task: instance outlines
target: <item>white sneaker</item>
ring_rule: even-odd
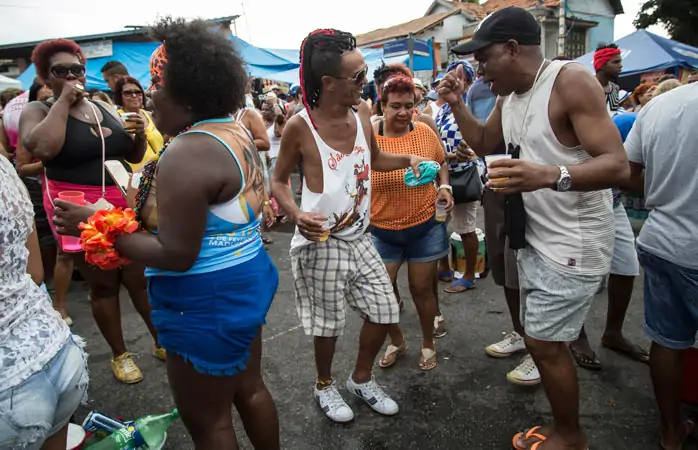
[[[364,400],[373,410],[381,414],[390,416],[398,413],[399,408],[396,402],[389,397],[379,385],[375,382],[375,378],[372,376],[371,380],[365,383],[359,384],[354,381],[351,375],[346,385],[349,392]]]
[[[507,374],[507,378],[511,383],[522,386],[533,386],[541,383],[541,379],[539,371],[535,363],[530,355],[526,355],[522,360],[522,362],[513,370]]]
[[[354,419],[354,413],[344,400],[338,391],[335,380],[331,385],[327,388],[320,390],[315,385],[314,392],[314,396],[317,403],[327,417],[334,422],[343,423],[349,422]]]
[[[485,351],[489,356],[497,358],[505,358],[526,350],[524,339],[516,331],[512,331],[501,341],[486,347]]]

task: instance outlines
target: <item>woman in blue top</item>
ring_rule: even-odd
[[[134,206],[148,232],[118,236],[115,247],[124,257],[146,263],[153,323],[158,331],[160,343],[168,352],[167,365],[169,382],[176,405],[197,449],[238,449],[232,421],[231,405],[235,404],[255,449],[279,449],[278,419],[274,402],[261,377],[261,328],[278,285],[278,273],[263,246],[258,218],[264,202],[264,187],[259,156],[249,135],[228,113],[243,107],[247,80],[244,64],[226,36],[214,33],[206,22],[163,19],[155,28],[155,37],[164,43],[151,56],[153,119],[158,129],[173,138],[160,152],[160,158],[144,166]],[[58,225],[68,229],[91,212],[65,203],[57,203],[62,209]]]

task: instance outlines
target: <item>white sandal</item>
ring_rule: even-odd
[[[419,366],[421,370],[425,371],[429,371],[435,369],[437,365],[436,353],[434,350],[427,348],[421,348],[421,356]],[[431,360],[433,360],[433,364],[427,365],[426,363]]]
[[[388,345],[385,352],[379,363],[380,368],[387,368],[393,366],[396,362],[399,356],[400,356],[408,350],[407,342],[405,342],[399,347],[392,344]]]

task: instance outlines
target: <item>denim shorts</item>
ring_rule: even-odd
[[[259,333],[260,328],[266,321],[266,316],[278,287],[279,280],[278,271],[264,249],[251,259],[241,264],[211,272],[181,276],[149,276],[148,291],[151,308],[151,320],[158,333],[159,344],[170,353],[177,354],[190,363],[198,372],[215,376],[232,376],[244,370],[250,357],[250,346]]]
[[[384,263],[406,262],[429,262],[436,261],[447,255],[449,251],[449,242],[444,222],[439,222],[432,218],[425,223],[402,230],[388,230],[374,227],[371,232],[374,244]]]
[[[46,440],[65,427],[86,395],[88,382],[88,374],[85,353],[73,338],[69,338],[60,351],[40,370],[18,385],[0,392],[0,448],[19,448],[33,450],[39,450]]]
[[[693,346],[696,341],[696,334],[698,330],[698,270],[680,266],[652,254],[638,245],[637,250],[640,263],[645,270],[644,281],[644,298],[645,314],[644,329],[646,333],[653,341],[666,348],[677,350],[683,350]]]

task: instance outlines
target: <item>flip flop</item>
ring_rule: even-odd
[[[633,345],[633,349],[627,349],[608,346],[604,346],[604,348],[608,349],[627,357],[635,361],[643,363],[648,364],[650,359],[649,353],[638,345]]]
[[[435,369],[437,365],[436,353],[434,350],[427,348],[422,348],[421,351],[419,366],[422,371],[429,371]]]
[[[449,282],[449,283],[453,281],[453,273],[452,271],[449,271],[445,272],[438,272],[438,277],[439,281],[444,282]]]
[[[512,439],[512,447],[517,450],[526,450],[526,448],[518,446],[518,442],[520,438],[528,439],[535,438],[540,440],[536,442],[528,449],[532,450],[536,449],[541,443],[547,440],[547,437],[543,435],[535,432],[543,427],[539,426],[536,426],[532,428],[523,432],[517,433]]]
[[[444,292],[449,293],[461,293],[470,290],[475,289],[475,282],[466,280],[462,278],[455,281],[450,285],[444,288]]]
[[[434,339],[439,339],[444,337],[447,333],[445,326],[445,321],[443,316],[436,316],[434,320],[434,328],[433,335]]]
[[[572,345],[568,345],[569,348],[576,363],[581,367],[588,370],[595,371],[599,371],[603,368],[595,353],[591,356],[587,355],[574,349]]]
[[[400,356],[408,350],[408,347],[405,341],[400,347],[391,344],[387,347],[385,352],[383,356],[378,363],[381,368],[388,368],[392,366],[396,363],[399,356]]]
[[[679,449],[683,448],[683,444],[692,436],[695,431],[696,426],[694,422],[690,420],[684,420],[683,423],[685,433],[684,438],[679,446],[674,449],[671,449],[665,446],[661,441],[661,437],[660,435],[659,446],[660,450],[672,450]]]

